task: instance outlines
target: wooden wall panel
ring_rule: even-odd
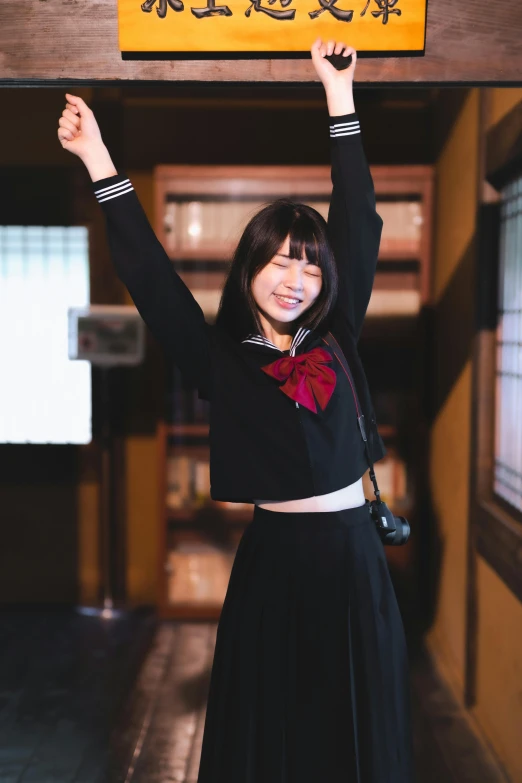
[[[476,225],[477,170],[479,133],[479,91],[472,89],[463,105],[436,165],[436,208],[433,283],[435,306],[433,317],[434,330],[433,367],[433,422],[430,435],[430,484],[438,534],[441,544],[441,559],[435,620],[426,638],[430,651],[451,685],[459,702],[463,700],[466,677],[466,639],[468,508],[468,492],[470,461],[471,356],[473,309],[474,252]]]
[[[26,3],[1,3],[0,8],[0,85],[19,83],[90,84],[100,80],[119,84],[121,80],[239,82],[316,82],[315,73],[310,60],[253,60],[239,63],[233,60],[169,61],[122,61],[118,46],[117,0],[92,0],[86,4],[65,0],[34,0]],[[493,0],[475,0],[466,3],[453,0],[429,0],[426,57],[369,59],[358,62],[358,83],[489,83],[522,84],[522,4],[513,0],[500,3]],[[349,42],[350,30],[348,26],[343,30],[345,39]]]

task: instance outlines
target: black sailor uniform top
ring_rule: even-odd
[[[255,499],[282,501],[332,493],[356,481],[369,469],[356,416],[363,413],[372,461],[376,462],[386,453],[377,425],[365,373],[356,347],[373,286],[383,221],[376,211],[374,186],[363,148],[357,113],[347,115],[330,117],[331,175],[333,186],[328,215],[328,234],[337,264],[339,281],[336,304],[326,323],[316,330],[297,329],[289,351],[283,352],[262,335],[247,335],[241,340],[234,339],[225,330],[207,322],[201,308],[178,273],[152,229],[129,178],[123,173],[92,182],[93,190],[105,216],[108,242],[115,270],[127,288],[141,316],[165,352],[166,359],[176,365],[187,383],[197,388],[199,397],[209,401],[210,421],[210,478],[212,499],[253,503]],[[335,388],[324,409],[318,405],[315,412],[281,392],[282,383],[261,369],[284,355],[297,357],[318,347],[328,351],[333,361],[327,365],[335,371]],[[349,363],[349,377],[324,340],[329,330]]]

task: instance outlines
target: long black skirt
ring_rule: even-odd
[[[413,780],[408,659],[403,626],[382,542],[370,517],[368,500],[364,506],[333,512],[286,513],[257,508],[239,543],[219,621],[209,688],[198,783],[409,783]]]

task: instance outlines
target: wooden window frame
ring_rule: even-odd
[[[522,513],[493,492],[494,475],[495,380],[496,374],[496,324],[498,315],[496,297],[490,296],[489,301],[490,312],[486,317],[486,322],[479,320],[474,356],[474,392],[472,422],[472,430],[475,434],[475,471],[471,510],[477,550],[522,603]],[[498,191],[514,179],[522,175],[522,101],[486,134],[484,156],[485,179]],[[499,204],[488,204],[483,208],[490,211],[489,229],[487,227],[483,251],[491,253],[496,262],[488,265],[493,292],[497,290],[499,271],[499,238],[500,216]],[[480,270],[485,273],[485,263]]]

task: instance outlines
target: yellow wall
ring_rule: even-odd
[[[79,476],[77,490],[78,557],[78,580],[79,602],[83,605],[93,605],[97,601],[101,575],[99,565],[99,520],[100,490],[98,466],[97,462],[98,458],[95,441],[88,445],[79,447]]]
[[[512,781],[522,781],[522,614],[522,605],[496,573],[483,558],[478,557],[478,625],[477,702],[473,710],[474,716],[505,766]]]
[[[128,601],[132,604],[155,603],[159,600],[158,589],[158,516],[159,512],[157,443],[154,436],[129,436],[126,440],[126,499],[127,521],[127,587]],[[153,172],[131,171],[127,172],[152,226],[154,226]],[[127,292],[127,302],[132,302]]]
[[[435,210],[436,214],[433,283],[434,298],[435,303],[439,302],[451,277],[460,261],[475,232],[478,141],[478,127],[479,95],[476,89],[470,92],[436,165],[436,191]]]
[[[433,424],[431,436],[430,477],[435,512],[443,545],[439,595],[435,622],[428,635],[427,642],[433,654],[443,667],[457,694],[462,695],[465,665],[466,589],[467,576],[466,559],[468,508],[469,460],[469,424],[471,397],[471,363],[467,362]],[[433,284],[435,305],[439,302],[474,236],[477,181],[479,90],[472,90],[460,112],[436,166],[436,213]]]
[[[141,436],[132,436],[127,438],[126,447],[126,475],[127,537],[127,591],[129,603],[134,605],[145,604],[154,604],[159,600],[158,589],[158,516],[159,512],[157,443],[155,437]]]
[[[522,88],[495,88],[489,90],[491,103],[490,108],[488,122],[488,127],[492,127],[498,122],[519,103],[522,102]]]
[[[428,642],[440,663],[458,696],[462,698],[464,685],[467,567],[466,563],[469,466],[469,425],[471,382],[471,363],[467,362],[432,430],[430,477],[434,507],[442,543],[442,555],[440,581],[436,619],[429,634]]]
[[[431,450],[431,482],[435,506],[443,547],[438,604],[435,621],[427,637],[427,643],[440,672],[444,675],[459,700],[463,701],[465,672],[465,644],[467,576],[466,567],[469,464],[469,430],[471,395],[471,363],[467,362],[433,424]],[[475,726],[494,751],[512,781],[522,781],[522,748],[520,728],[522,724],[522,605],[486,561],[477,554],[477,594],[478,616],[476,704],[469,712]],[[434,281],[435,301],[439,301],[475,229],[475,210],[478,140],[478,91],[474,90],[461,110],[437,165],[436,235]],[[490,114],[487,124],[488,129],[498,122],[522,100],[522,89],[490,89]]]

